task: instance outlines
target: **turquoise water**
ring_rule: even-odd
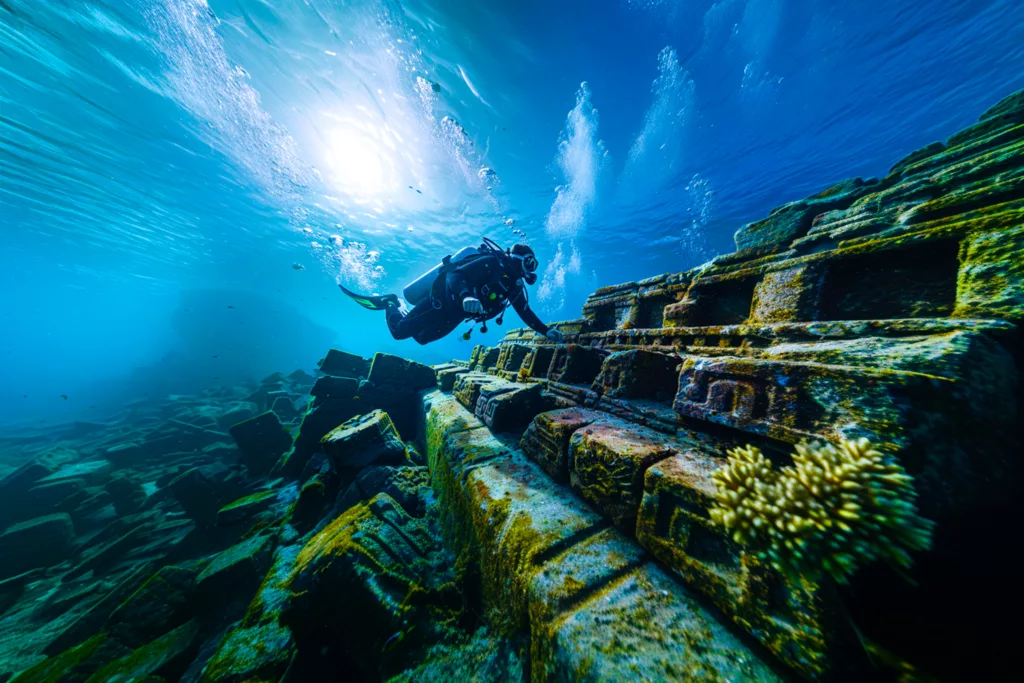
[[[456,335],[428,347],[391,340],[381,318],[340,297],[336,282],[362,291],[395,292],[443,256],[486,235],[504,244],[527,238],[541,258],[541,277],[531,299],[545,321],[574,318],[587,294],[599,286],[692,267],[732,248],[731,233],[778,205],[853,175],[877,176],[905,154],[970,124],[983,109],[1024,84],[1024,5],[1014,0],[929,0],[922,2],[763,0],[501,2],[173,0],[109,1],[1,0],[0,10],[0,284],[0,423],[28,425],[99,415],[138,393],[184,391],[313,365],[331,343],[364,355],[382,349],[429,362],[468,356],[472,343]]]

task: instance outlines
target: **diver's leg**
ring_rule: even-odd
[[[414,336],[423,329],[431,326],[432,322],[442,317],[442,312],[435,309],[428,302],[415,307],[408,313],[403,315],[397,307],[389,308],[387,312],[387,322],[389,330],[396,340],[403,340]]]
[[[437,340],[451,333],[459,324],[462,320],[462,316],[450,314],[444,315],[440,315],[433,319],[432,324],[426,325],[412,336],[420,345],[425,345]]]

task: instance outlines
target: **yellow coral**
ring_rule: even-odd
[[[859,564],[881,559],[901,569],[911,566],[910,550],[928,550],[934,525],[917,514],[912,480],[897,463],[887,463],[883,455],[866,439],[841,441],[838,448],[831,444],[798,444],[792,465],[775,471],[758,448],[751,446],[730,450],[728,465],[713,475],[717,490],[715,504],[710,511],[711,519],[725,528],[737,543],[752,547],[763,560],[790,577],[800,576],[814,580],[824,573],[843,583],[854,573]]]

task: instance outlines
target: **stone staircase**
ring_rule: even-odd
[[[456,546],[477,558],[493,604],[508,604],[534,639],[535,672],[561,680],[656,679],[655,671],[707,671],[707,679],[757,680],[774,676],[766,663],[811,680],[864,680],[878,674],[867,653],[887,652],[912,670],[915,664],[936,674],[955,660],[943,643],[998,650],[980,635],[962,634],[962,621],[994,618],[1000,610],[979,599],[945,611],[938,604],[964,586],[1010,579],[1015,540],[980,555],[972,552],[979,538],[994,539],[988,520],[999,518],[1012,527],[1021,516],[1012,499],[1020,480],[1021,409],[1017,326],[1024,312],[1024,98],[1018,93],[987,112],[976,126],[902,160],[883,180],[849,180],[737,231],[738,250],[693,270],[599,289],[586,302],[581,319],[558,324],[566,343],[554,344],[528,330],[513,330],[495,347],[475,347],[470,359],[436,367],[439,391],[427,396],[427,439],[432,476],[452,517]],[[753,443],[778,465],[786,465],[796,442],[867,437],[913,476],[921,513],[939,524],[934,552],[917,558],[922,582],[917,587],[891,572],[872,570],[848,588],[785,579],[722,533],[707,516],[715,489],[711,477],[732,447]],[[938,639],[924,646],[912,634],[918,628]]]

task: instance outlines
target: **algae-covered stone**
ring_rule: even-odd
[[[288,586],[292,596],[280,621],[292,630],[300,649],[339,648],[368,676],[376,673],[381,644],[397,631],[417,622],[421,610],[452,577],[449,573],[447,557],[427,521],[411,517],[388,496],[381,494],[349,509],[309,540],[298,555]]]
[[[318,379],[310,391],[310,395],[317,399],[318,403],[330,399],[352,399],[358,392],[360,382],[358,378],[342,377],[338,377],[330,375],[326,375]]]
[[[5,579],[38,568],[51,566],[69,558],[74,550],[74,528],[70,517],[66,514],[55,514],[38,518],[9,527],[0,536],[0,579]]]
[[[123,657],[104,666],[87,679],[87,683],[134,683],[156,673],[169,674],[172,680],[176,679],[184,670],[194,651],[200,627],[196,621],[190,621]]]
[[[130,647],[138,647],[185,623],[195,611],[195,582],[199,573],[196,568],[170,565],[162,568],[142,585],[114,610],[107,621],[106,629],[121,642]]]
[[[200,469],[192,468],[180,475],[169,483],[168,487],[186,513],[200,525],[210,524],[215,520],[216,512],[219,507],[217,494],[213,485]]]
[[[368,380],[372,385],[400,387],[405,391],[412,392],[434,387],[436,383],[435,371],[430,367],[417,362],[384,353],[376,353],[374,357],[369,371]]]
[[[272,506],[276,500],[277,494],[274,490],[268,490],[255,493],[234,501],[220,508],[217,512],[217,526],[224,526],[246,521]]]
[[[324,436],[321,442],[323,450],[329,457],[334,468],[339,471],[360,469],[371,464],[400,464],[406,460],[405,446],[388,414],[380,410],[375,410],[369,414],[355,417]]]
[[[85,683],[100,667],[125,655],[130,651],[104,633],[98,633],[87,641],[58,655],[49,658],[14,677],[10,683]]]
[[[427,500],[431,494],[428,468],[420,466],[404,466],[400,467],[380,466],[372,466],[364,469],[336,501],[334,508],[336,512],[341,512],[380,493],[384,493],[396,501],[406,512],[415,517],[424,517]]]
[[[214,557],[198,576],[196,583],[198,594],[204,603],[213,603],[228,602],[237,597],[241,597],[248,600],[254,590],[258,587],[263,576],[268,567],[270,555],[273,549],[270,537],[265,534],[257,534],[225,550]]]
[[[676,446],[667,442],[663,434],[622,421],[606,419],[582,428],[573,434],[569,447],[569,473],[571,485],[588,501],[609,516],[616,525],[626,533],[633,534],[643,491],[643,476],[649,466],[673,454]]]
[[[257,473],[262,473],[271,467],[292,446],[292,438],[287,428],[283,426],[275,413],[269,411],[233,426],[228,430],[237,443],[246,467]]]
[[[319,369],[326,375],[338,377],[355,378],[364,377],[369,373],[370,361],[357,355],[335,349],[330,349],[327,354],[319,363]]]
[[[573,433],[601,418],[600,412],[576,408],[569,408],[541,413],[534,418],[521,440],[520,447],[526,455],[536,462],[552,477],[557,481],[567,483],[569,479],[568,458],[569,443]]]
[[[291,511],[291,523],[302,533],[306,533],[314,527],[322,514],[327,497],[327,486],[324,481],[324,476],[317,474],[304,483]]]
[[[604,681],[653,680],[778,682],[783,680],[750,649],[727,629],[685,589],[669,577],[656,564],[648,563],[602,590],[598,599],[587,601],[567,616],[555,627],[551,651],[553,680]]]
[[[767,246],[783,246],[806,234],[816,216],[829,211],[846,208],[862,197],[876,190],[875,184],[855,178],[836,185],[811,198],[794,202],[775,209],[768,218],[746,225],[735,233],[735,240],[738,250]]]

